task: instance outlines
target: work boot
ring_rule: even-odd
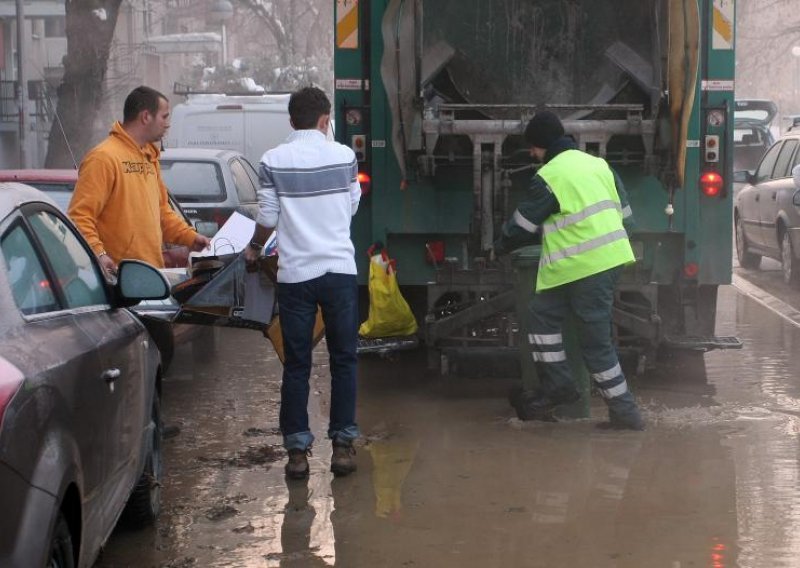
[[[600,429],[623,430],[630,430],[641,431],[645,430],[645,423],[637,406],[632,394],[629,392],[613,399],[608,400],[609,421],[596,425]]]
[[[311,454],[311,448],[303,449],[296,448],[288,450],[288,461],[285,466],[285,473],[288,478],[293,479],[306,479],[309,475],[310,468],[309,467],[308,458]]]
[[[516,412],[519,419],[525,421],[531,420],[556,421],[553,413],[557,406],[572,404],[580,400],[581,396],[577,390],[568,387],[546,394],[539,391],[526,391],[522,390],[512,391],[509,399]]]
[[[355,459],[355,450],[351,442],[341,442],[334,439],[333,446],[333,450],[330,470],[336,476],[345,476],[357,470]]]

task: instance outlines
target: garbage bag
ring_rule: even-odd
[[[398,286],[394,260],[389,259],[387,249],[377,250],[378,246],[372,246],[370,250],[370,264],[368,288],[370,302],[368,319],[360,325],[359,334],[364,337],[371,338],[395,336],[405,336],[415,334],[418,328],[417,323],[406,301],[403,297]]]
[[[265,331],[265,335],[272,345],[277,354],[280,361],[283,365],[285,361],[284,343],[280,325],[280,317],[279,314],[274,317]],[[325,333],[325,328],[321,310],[318,308],[312,336],[312,346],[316,346],[321,340]]]
[[[276,297],[275,288],[269,273],[263,270],[251,273],[247,272],[243,255],[235,254],[220,258],[223,262],[225,268],[219,268],[209,277],[198,274],[172,289],[173,296],[183,305],[174,319],[175,323],[190,323],[261,330],[265,329],[275,314],[276,308]]]

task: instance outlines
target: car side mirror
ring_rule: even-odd
[[[159,270],[144,262],[136,260],[124,260],[119,263],[117,281],[115,287],[119,304],[124,307],[132,306],[143,300],[159,300],[168,298],[170,294],[170,287],[165,277]]]
[[[215,236],[219,229],[218,223],[210,221],[195,221],[195,228],[197,232],[207,237],[212,238]]]
[[[744,170],[740,171],[736,171],[733,175],[733,179],[734,183],[743,183],[752,184],[754,180],[754,176],[751,172]]]

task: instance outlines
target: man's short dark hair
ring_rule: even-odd
[[[324,115],[329,115],[331,111],[331,103],[323,91],[315,87],[306,87],[293,93],[290,98],[288,107],[290,118],[295,129],[299,130],[312,129],[316,127],[320,117]]]
[[[129,93],[125,101],[123,118],[125,123],[129,123],[135,120],[142,111],[147,111],[154,115],[158,112],[160,98],[168,101],[166,96],[152,88],[145,86],[139,86]]]

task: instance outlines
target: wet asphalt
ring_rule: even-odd
[[[359,421],[363,436],[357,455],[359,471],[349,477],[334,479],[329,472],[330,444],[323,436],[326,428],[328,367],[324,345],[316,350],[310,411],[316,439],[308,482],[287,482],[283,475],[284,454],[278,428],[280,365],[266,341],[253,331],[224,330],[211,363],[192,362],[190,349],[180,349],[163,389],[165,422],[180,426],[180,434],[165,441],[167,470],[163,486],[163,514],[155,528],[139,531],[116,530],[96,567],[432,567],[663,567],[668,568],[741,566],[755,568],[800,566],[800,329],[730,285],[720,295],[717,334],[740,336],[744,349],[680,357],[629,380],[650,425],[646,432],[608,432],[594,428],[604,417],[603,401],[593,397],[591,419],[551,423],[522,423],[515,419],[505,397],[512,379],[439,377],[426,372],[423,354],[411,353],[392,360],[365,359],[360,362]],[[800,310],[800,293],[783,287],[777,267],[768,264],[758,273],[736,272]]]

